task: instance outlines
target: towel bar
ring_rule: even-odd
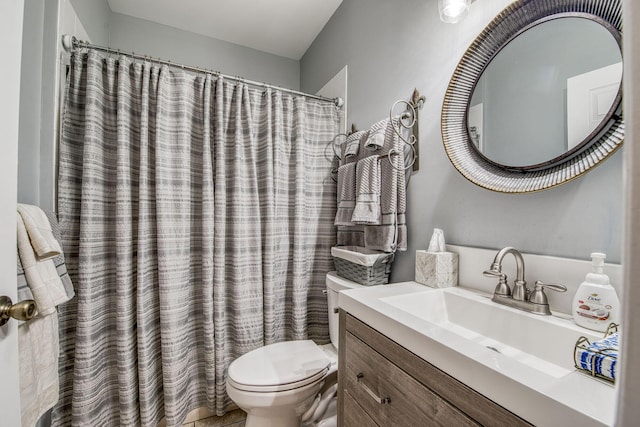
[[[411,161],[401,169],[419,171],[419,129],[418,110],[422,109],[426,101],[426,97],[421,95],[415,88],[409,101],[403,100],[397,100],[390,109],[389,114],[389,119],[394,132],[402,143],[411,149]],[[339,133],[334,137],[331,143],[332,149],[336,158],[340,161],[342,160],[338,147],[346,142],[346,139],[349,135],[356,132],[355,124],[352,124],[351,132],[349,134]],[[399,169],[392,160],[391,156],[396,156],[402,154],[404,147],[399,153],[397,149],[393,148],[386,154],[380,155],[380,159],[386,157],[395,169]],[[398,106],[403,107],[396,120],[394,120],[395,112]],[[335,174],[337,173],[337,167],[331,171],[332,179],[336,182]],[[410,130],[411,134],[406,139],[403,130]],[[342,137],[346,138],[338,144],[337,140]]]
[[[34,300],[26,300],[13,304],[11,299],[7,296],[0,296],[0,327],[6,323],[12,318],[18,320],[27,321],[32,319],[37,313],[37,307]]]
[[[391,108],[389,114],[389,119],[392,125],[394,131],[403,143],[410,147],[412,154],[412,159],[410,163],[404,167],[404,171],[410,169],[414,171],[419,171],[419,151],[418,153],[419,141],[418,112],[423,106],[426,101],[426,97],[421,95],[417,89],[414,90],[410,101],[400,100],[396,101]],[[393,120],[394,112],[399,104],[405,107],[404,111],[398,116],[397,127]],[[407,140],[403,135],[402,129],[411,130],[411,134]],[[397,168],[389,156],[389,161],[394,168]]]

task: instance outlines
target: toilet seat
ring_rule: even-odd
[[[229,367],[227,380],[231,386],[239,390],[257,392],[274,392],[292,390],[321,380],[327,373],[330,365],[330,361],[322,350],[312,340],[304,340],[300,341],[290,341],[273,344],[253,350],[235,360]]]
[[[263,393],[282,392],[297,389],[321,380],[325,377],[328,371],[328,367],[315,375],[304,380],[297,382],[264,386],[260,386],[238,383],[234,381],[231,377],[227,378],[228,385],[232,386],[238,390],[250,392]]]

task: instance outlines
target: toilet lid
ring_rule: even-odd
[[[322,350],[311,340],[289,341],[268,345],[249,352],[232,362],[228,370],[228,379],[233,386],[241,390],[270,392],[288,390],[306,385],[322,378],[326,373],[331,362]]]

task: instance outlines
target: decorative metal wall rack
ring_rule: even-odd
[[[414,171],[419,171],[419,121],[418,112],[423,106],[426,101],[426,97],[421,95],[417,89],[414,90],[410,100],[397,100],[390,109],[389,114],[389,119],[392,124],[394,132],[406,146],[410,147],[411,153],[411,160],[405,163],[405,170],[411,169]],[[341,133],[334,137],[333,144],[334,153],[339,160],[342,160],[340,146],[345,142],[347,137],[351,134],[357,132],[356,125],[352,124],[350,134]],[[394,168],[395,166],[390,157],[397,155],[403,155],[405,152],[398,152],[393,148],[386,154],[379,155],[382,157],[387,157]],[[407,138],[404,134],[405,130],[410,131]],[[337,142],[343,136],[344,140]],[[398,120],[393,120],[395,116]]]

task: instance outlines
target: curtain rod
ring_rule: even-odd
[[[234,81],[262,88],[269,88],[322,101],[334,103],[340,109],[344,104],[343,99],[339,97],[335,98],[329,98],[271,85],[263,82],[254,81],[236,76],[227,75],[220,72],[198,67],[175,63],[170,61],[139,54],[132,52],[125,52],[118,49],[96,45],[86,41],[78,40],[75,36],[65,35],[62,36],[62,44],[66,52],[72,53],[80,49],[87,48],[115,54],[123,55],[138,59],[200,73],[210,74]]]

